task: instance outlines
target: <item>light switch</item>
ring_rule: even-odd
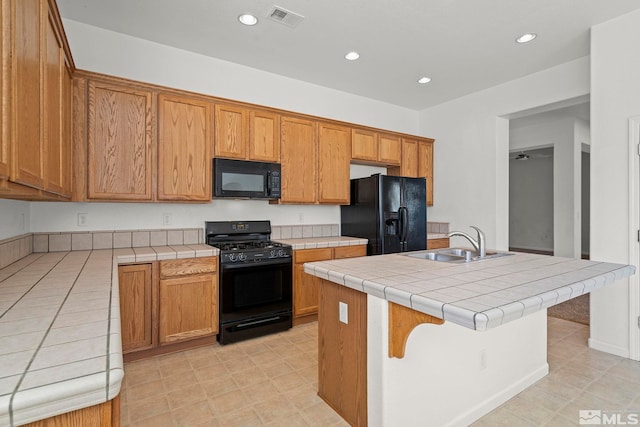
[[[348,324],[348,306],[347,304],[343,302],[339,302],[339,318],[340,322],[347,324]]]

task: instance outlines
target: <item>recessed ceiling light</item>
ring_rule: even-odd
[[[516,41],[518,43],[525,43],[529,42],[533,40],[537,37],[537,34],[533,33],[526,33],[517,38]]]
[[[424,76],[417,80],[418,83],[423,84],[429,83],[431,80],[431,78]]]
[[[345,56],[346,59],[352,61],[357,60],[360,56],[357,52],[353,51],[352,52],[348,52]]]
[[[238,20],[243,24],[248,26],[252,26],[256,24],[257,24],[258,20],[254,15],[248,14],[242,14],[238,16]]]

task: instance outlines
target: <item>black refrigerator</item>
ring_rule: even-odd
[[[374,255],[421,250],[426,249],[427,236],[426,231],[426,179],[384,175],[377,174],[369,177],[351,180],[351,200],[350,205],[341,206],[341,235],[357,237],[368,239],[367,255]]]

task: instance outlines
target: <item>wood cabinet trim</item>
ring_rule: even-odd
[[[436,325],[440,325],[444,324],[444,320],[424,313],[419,312],[392,302],[388,302],[388,329],[389,357],[403,358],[405,353],[406,343],[410,334],[416,326],[425,323],[430,323]]]

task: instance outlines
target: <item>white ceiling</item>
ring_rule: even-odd
[[[418,110],[581,57],[589,54],[589,30],[591,26],[640,8],[639,0],[315,0],[58,0],[61,15],[66,18],[323,86]],[[274,4],[302,15],[304,19],[295,29],[266,19]],[[237,20],[238,14],[251,12],[261,20],[255,27],[242,26]],[[539,38],[528,44],[517,45],[514,38],[526,32],[536,32]],[[351,50],[359,51],[361,58],[354,62],[345,61],[344,54]],[[420,85],[415,81],[425,74],[433,79],[430,84]]]

